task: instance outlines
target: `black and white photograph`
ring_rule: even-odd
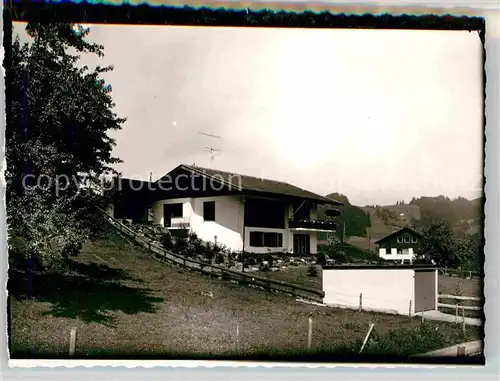
[[[9,355],[11,359],[138,360],[226,360],[286,362],[434,364],[439,363],[484,365],[485,81],[484,19],[444,17],[426,28],[426,17],[408,22],[375,19],[398,27],[353,26],[301,27],[302,17],[336,20],[335,15],[295,16],[281,12],[279,17],[296,17],[289,27],[265,24],[263,13],[246,10],[238,20],[257,20],[236,25],[204,25],[202,19],[229,20],[224,11],[190,10],[177,26],[173,15],[165,24],[98,22],[88,19],[47,20],[16,15],[5,38],[5,87],[6,91],[5,170],[8,247],[8,321]],[[191,25],[185,21],[190,11],[200,19]]]

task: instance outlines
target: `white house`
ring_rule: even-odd
[[[275,251],[292,253],[296,255],[307,255],[317,253],[317,231],[335,231],[336,223],[315,220],[318,203],[341,207],[341,203],[285,183],[233,173],[187,165],[180,165],[154,183],[148,185],[151,189],[145,202],[143,193],[137,193],[140,200],[133,201],[133,196],[127,197],[127,204],[133,203],[149,208],[154,223],[165,226],[174,233],[180,229],[186,229],[196,233],[201,240],[222,243],[232,250],[256,253],[265,253]],[[135,216],[148,216],[147,211],[142,211]],[[123,213],[114,217],[121,218],[126,217]]]
[[[379,247],[379,256],[384,259],[403,263],[408,262],[412,263],[416,255],[416,251],[421,247],[421,241],[423,237],[420,233],[408,227],[405,227],[395,232],[394,232],[387,236],[382,238],[375,242]]]

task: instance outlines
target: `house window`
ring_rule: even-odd
[[[403,237],[402,236],[398,236],[397,238],[397,242],[400,243],[404,242],[403,241]]]
[[[264,233],[264,246],[267,247],[282,247],[282,243],[283,235],[280,233]]]
[[[285,205],[283,202],[259,199],[250,199],[245,202],[244,211],[244,225],[247,227],[262,228],[285,229]]]
[[[412,243],[417,243],[418,241],[419,240],[415,237],[412,237]]]
[[[260,247],[264,246],[264,233],[260,232],[250,232],[250,246],[256,247]]]
[[[253,231],[255,232],[250,232],[250,246],[255,247],[283,247],[283,233],[276,233],[272,232],[268,233],[261,232],[257,232]]]
[[[181,203],[178,203],[174,204],[166,204],[168,205],[167,207],[171,217],[173,218],[182,217],[183,215],[183,204]]]
[[[209,201],[203,203],[203,217],[205,221],[215,221],[215,201]]]
[[[410,241],[410,237],[409,236],[405,236],[404,238],[404,242],[407,243],[411,242]]]

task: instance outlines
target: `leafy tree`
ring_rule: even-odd
[[[442,195],[435,197],[427,197],[413,198],[409,204],[419,206],[421,217],[429,219],[436,218],[443,219],[449,222],[452,226],[456,226],[462,224],[462,228],[468,220],[478,220],[481,216],[481,205],[482,198],[471,201],[463,197],[459,197],[453,200]]]
[[[366,229],[371,226],[370,218],[369,214],[364,211],[360,208],[351,204],[346,196],[338,193],[333,193],[326,196],[332,199],[342,202],[344,206],[340,207],[342,215],[335,220],[340,224],[336,234],[338,237],[342,237],[345,222],[345,238],[352,236],[357,236],[366,237]],[[319,219],[325,219],[325,207],[319,205],[317,214]],[[323,238],[320,234],[319,239]]]
[[[82,243],[96,233],[100,217],[93,206],[104,206],[106,201],[102,193],[93,191],[102,186],[103,175],[114,173],[111,165],[121,161],[111,155],[115,142],[106,134],[111,130],[119,130],[124,120],[112,112],[113,104],[109,88],[99,76],[113,68],[107,67],[88,68],[79,64],[80,54],[95,54],[103,57],[103,47],[86,40],[89,30],[77,25],[66,23],[43,24],[29,23],[25,29],[31,38],[29,43],[22,44],[17,36],[12,42],[12,49],[6,48],[7,56],[4,65],[6,72],[6,196],[11,254],[27,256],[43,266],[78,253]]]
[[[465,236],[456,240],[456,251],[459,259],[459,263],[460,267],[464,269],[478,271],[482,271],[483,265],[483,256],[484,242],[482,238],[479,233],[474,233],[474,234]]]
[[[440,267],[455,267],[458,263],[458,258],[452,229],[449,223],[445,220],[434,218],[425,222],[423,232],[424,238],[422,242],[421,253],[418,255],[428,260],[434,260]]]
[[[415,230],[420,230],[421,226],[421,220],[414,217],[411,217],[409,222],[408,225],[411,228]]]

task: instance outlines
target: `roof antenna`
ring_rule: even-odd
[[[209,158],[210,168],[212,168],[212,164],[215,158],[219,156],[221,153],[221,151],[211,146],[206,146],[205,149],[209,154]],[[209,137],[213,139],[219,139],[220,142],[221,138],[220,136],[219,136],[201,132],[198,133],[201,135],[203,135]],[[214,154],[217,152],[218,152],[218,154]]]

